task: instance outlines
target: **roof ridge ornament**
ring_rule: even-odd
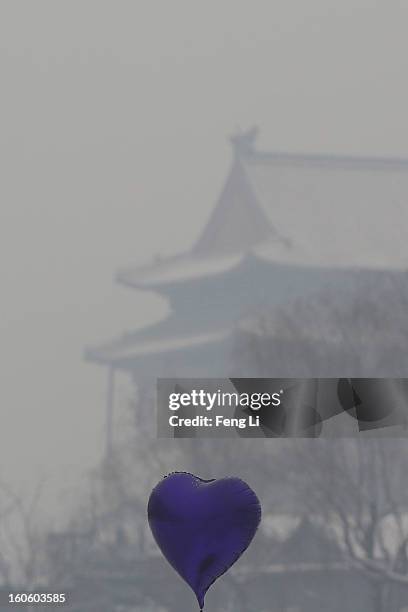
[[[232,145],[234,152],[237,157],[242,157],[251,154],[255,152],[255,142],[257,138],[259,130],[258,126],[253,126],[243,132],[239,127],[236,131],[231,137],[230,135],[230,141]]]

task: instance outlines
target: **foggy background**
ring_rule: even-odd
[[[102,454],[106,379],[104,370],[83,361],[84,346],[134,328],[160,315],[162,302],[113,285],[113,273],[120,266],[143,262],[158,253],[166,255],[189,247],[211,212],[232,156],[226,137],[237,129],[257,123],[261,128],[260,148],[293,151],[408,156],[408,87],[406,75],[408,5],[402,2],[312,0],[308,2],[219,0],[212,2],[102,1],[4,0],[0,3],[1,155],[2,169],[0,185],[1,311],[0,327],[1,379],[0,477],[26,493],[41,477],[47,480],[45,511],[58,523],[59,511],[67,502],[66,487],[80,487],[85,473],[99,462]],[[118,392],[125,402],[129,393],[125,379]]]

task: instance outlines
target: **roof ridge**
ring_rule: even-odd
[[[311,162],[332,164],[333,163],[366,165],[385,166],[401,166],[408,167],[408,158],[392,156],[371,156],[325,153],[314,153],[281,151],[265,151],[253,150],[240,155],[240,159],[243,163],[248,162],[287,161]]]

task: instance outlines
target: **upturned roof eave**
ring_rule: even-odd
[[[181,354],[190,351],[202,350],[205,347],[218,345],[224,343],[230,336],[233,331],[229,327],[223,330],[207,334],[194,334],[165,338],[158,341],[152,341],[143,343],[136,341],[133,345],[122,347],[117,341],[113,341],[110,345],[105,345],[98,347],[90,347],[85,349],[84,356],[85,360],[89,362],[107,366],[111,366],[117,369],[130,370],[134,369],[134,362],[140,359],[168,357],[172,355]]]

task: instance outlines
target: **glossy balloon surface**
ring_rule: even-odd
[[[211,584],[231,567],[249,545],[255,534],[261,518],[261,508],[258,498],[249,486],[241,479],[232,477],[215,480],[206,481],[188,473],[175,472],[164,478],[152,491],[148,505],[148,519],[153,535],[165,558],[194,591],[201,609],[204,609],[204,597]]]

